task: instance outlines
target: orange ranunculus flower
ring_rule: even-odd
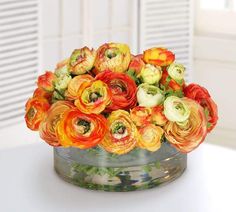
[[[70,57],[69,64],[71,73],[75,74],[76,75],[84,74],[89,71],[93,68],[96,56],[96,51],[93,49],[90,50],[87,46],[84,47],[80,49],[75,49]]]
[[[96,76],[96,79],[105,82],[108,86],[111,91],[112,95],[112,99],[111,102],[112,103],[107,106],[106,111],[111,111],[121,109],[127,110],[134,107],[137,103],[136,93],[137,89],[137,87],[134,81],[127,75],[123,73],[117,73],[109,71],[104,71]]]
[[[161,77],[160,83],[167,89],[165,90],[181,91],[182,91],[184,86],[185,86],[185,83],[183,79],[181,82],[178,82],[171,78],[166,70],[164,70],[162,74],[162,79]]]
[[[144,53],[144,61],[147,63],[159,66],[167,66],[174,62],[175,58],[175,54],[165,48],[150,48],[152,49],[145,50]]]
[[[160,127],[153,124],[147,124],[140,128],[139,127],[138,133],[139,131],[140,138],[137,143],[137,146],[143,149],[145,149],[153,152],[158,150],[161,146],[161,140],[164,133],[164,130]]]
[[[184,92],[185,96],[198,102],[204,109],[208,123],[208,132],[210,132],[216,125],[218,118],[218,112],[216,103],[213,101],[208,91],[203,87],[199,85],[195,84],[192,83],[184,88]]]
[[[55,80],[55,76],[54,73],[50,72],[51,71],[46,71],[45,74],[39,76],[38,79],[37,83],[38,87],[50,92],[52,92],[54,89],[53,81]]]
[[[35,131],[38,130],[39,126],[41,122],[44,118],[46,114],[46,113],[50,107],[50,105],[46,99],[42,97],[33,97],[28,100],[25,106],[25,120],[28,128]]]
[[[109,44],[104,44],[98,48],[97,52],[97,56],[95,62],[95,66],[97,73],[101,72],[105,70],[110,70],[114,72],[125,72],[127,69],[129,65],[131,57],[130,51],[129,47],[125,44],[115,43],[107,43]]]
[[[112,112],[108,118],[108,123],[109,129],[101,143],[99,145],[105,149],[107,151],[111,153],[120,154],[124,154],[130,152],[136,145],[137,135],[138,137],[137,129],[133,122],[132,121],[128,112],[123,110],[117,110]]]
[[[137,106],[132,109],[131,108],[130,115],[132,120],[136,126],[140,127],[145,125],[151,123],[151,119],[152,119],[151,115],[152,109],[149,107],[148,107]]]
[[[207,123],[203,109],[197,102],[188,98],[183,98],[184,103],[189,107],[190,111],[190,115],[188,119],[183,123],[172,122],[170,121],[164,126],[165,134],[166,139],[181,152],[186,153],[190,152],[200,145],[202,143],[206,136],[207,132]]]
[[[163,112],[164,110],[164,109],[163,105],[160,105],[152,108],[151,116],[151,120],[153,124],[161,126],[164,126],[167,122],[168,121]]]
[[[66,91],[66,97],[70,100],[74,100],[78,98],[78,92],[82,83],[85,82],[89,82],[93,80],[94,78],[91,76],[87,74],[83,74],[85,75],[80,75],[76,76],[69,82],[68,87]]]
[[[64,147],[71,147],[69,146],[77,147],[81,149],[85,149],[93,147],[100,143],[104,136],[107,131],[107,122],[105,118],[101,115],[93,114],[85,114],[76,108],[67,111],[63,114],[62,119],[60,119],[57,125],[56,130],[56,134],[60,144]]]
[[[111,101],[111,92],[109,89],[107,84],[100,80],[96,80],[96,81],[87,82],[83,82],[80,86],[80,88],[78,92],[78,98],[76,99],[74,104],[76,105],[81,112],[88,114],[92,113],[97,114],[101,113]]]
[[[40,133],[40,137],[44,140],[49,144],[53,146],[60,146],[60,144],[56,135],[55,129],[56,131],[56,126],[58,122],[66,111],[75,107],[73,104],[67,101],[58,101],[52,105],[50,109],[49,109],[45,118],[41,123],[39,129]]]
[[[45,98],[50,102],[51,102],[52,96],[52,92],[48,92],[41,88],[37,88],[34,90],[33,97],[41,97]]]

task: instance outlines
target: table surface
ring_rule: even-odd
[[[164,212],[234,212],[236,211],[235,197],[236,185],[236,157],[235,150],[229,149],[214,145],[206,144],[201,145],[198,149],[188,155],[188,167],[184,174],[172,183],[149,190],[123,193],[116,193],[86,190],[70,184],[60,179],[53,170],[53,158],[52,149],[45,144],[41,143],[17,148],[0,151],[0,166],[1,170],[0,179],[0,211],[9,212],[13,211],[32,212],[37,211],[44,212],[53,211],[57,212],[64,211],[75,212],[73,211],[86,212],[116,212],[120,211],[125,212],[157,211]]]

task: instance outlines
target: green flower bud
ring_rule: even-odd
[[[162,103],[164,99],[164,96],[162,90],[157,87],[153,85],[150,85],[146,83],[142,83],[144,84],[139,85],[137,93],[137,99],[140,106],[151,107],[157,106],[158,105]]]
[[[181,98],[174,96],[168,96],[164,102],[164,113],[166,117],[169,121],[176,122],[178,122],[181,126],[181,123],[185,123],[188,118],[189,118],[190,114],[190,110],[189,108],[184,102]]]
[[[69,70],[68,65],[64,65],[64,66],[55,70],[54,74],[58,77],[62,76],[63,75],[69,75],[70,74]]]
[[[54,91],[52,97],[52,103],[55,103],[56,101],[63,100],[65,99],[63,93],[62,95],[59,91],[55,90]]]
[[[150,65],[152,64],[147,64],[141,69],[140,76],[141,78],[144,83],[153,84],[155,84],[159,82],[162,76],[162,70],[160,66]]]
[[[184,78],[185,71],[185,67],[181,64],[173,63],[171,65],[167,67],[167,71],[171,78],[178,82],[181,82]]]
[[[63,75],[59,75],[61,76],[57,77],[54,83],[55,85],[55,89],[61,92],[63,91],[64,92],[67,88],[69,83],[72,78],[69,74],[65,74]]]

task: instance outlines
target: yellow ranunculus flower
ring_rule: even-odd
[[[137,129],[130,117],[130,115],[127,111],[121,110],[117,110],[112,112],[108,118],[108,123],[109,129],[103,140],[99,145],[105,149],[106,151],[117,154],[124,154],[130,152],[136,146],[136,142],[138,137]]]
[[[111,101],[111,92],[108,87],[107,84],[102,81],[98,80],[94,81],[88,82],[87,81],[82,83],[79,89],[78,93],[78,97],[75,101],[74,103],[78,108],[81,112],[88,114],[92,113],[97,114],[101,113],[105,108]]]
[[[149,124],[139,129],[140,138],[137,143],[138,148],[139,147],[153,152],[158,150],[161,146],[161,140],[164,133],[164,130],[160,127],[153,124]]]
[[[67,92],[66,90],[66,95],[67,99],[74,100],[77,98],[78,98],[78,94],[80,87],[82,83],[87,81],[88,82],[92,81],[93,79],[94,78],[90,75],[86,74],[82,75],[80,75],[76,76],[69,82]]]
[[[190,115],[188,119],[184,124],[180,124],[176,122],[169,121],[164,127],[165,132],[165,136],[170,143],[176,148],[180,151],[186,153],[190,152],[196,148],[202,143],[205,138],[207,134],[207,122],[203,109],[198,103],[193,100],[187,98],[183,98],[184,103],[188,106],[190,111]]]
[[[84,47],[80,49],[75,49],[72,54],[70,58],[69,63],[71,73],[75,74],[76,75],[84,74],[89,71],[93,68],[96,55],[96,51],[93,49],[90,50],[88,47]]]
[[[96,56],[95,64],[96,72],[101,72],[105,70],[110,70],[114,72],[125,72],[128,68],[131,58],[130,50],[128,46],[126,44],[116,43],[109,43],[107,44],[101,45],[97,51],[97,58]]]

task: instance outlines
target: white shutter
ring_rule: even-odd
[[[176,56],[176,61],[181,63],[185,65],[187,70],[186,73],[186,79],[189,80],[191,79],[192,50],[192,24],[192,0],[140,0],[139,13],[139,24],[140,22],[139,31],[139,47],[140,51],[144,50],[151,47],[166,47],[174,52]]]
[[[0,128],[23,120],[25,102],[32,94],[34,88],[39,66],[39,4],[38,0],[1,0],[0,3]]]

